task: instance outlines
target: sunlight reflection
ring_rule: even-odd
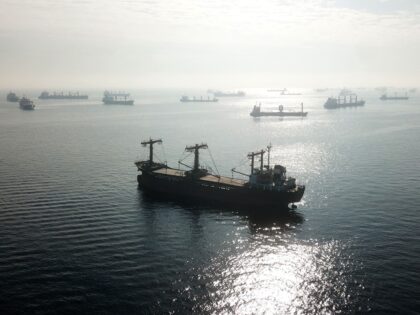
[[[264,235],[259,234],[255,241],[243,245],[241,252],[220,260],[216,260],[206,272],[210,277],[218,279],[210,283],[210,304],[205,306],[205,311],[213,313],[225,313],[248,314],[263,313],[267,314],[314,313],[335,313],[345,310],[353,305],[359,289],[363,289],[363,285],[357,285],[349,278],[350,270],[355,268],[349,256],[345,254],[345,246],[335,241],[320,243],[315,242],[299,244],[279,244],[279,238],[272,235]]]

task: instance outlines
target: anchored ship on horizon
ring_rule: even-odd
[[[323,106],[327,109],[334,109],[347,107],[351,107],[364,106],[366,101],[358,99],[357,95],[353,93],[354,94],[339,95],[337,98],[329,97]]]
[[[270,166],[270,152],[271,146],[256,152],[251,152],[247,156],[251,161],[250,175],[232,169],[232,173],[240,174],[247,177],[247,180],[213,174],[201,166],[199,160],[199,151],[208,148],[207,144],[197,144],[185,147],[185,151],[194,154],[194,163],[192,167],[179,161],[179,163],[190,168],[189,171],[170,167],[165,163],[156,163],[153,159],[153,145],[162,143],[161,139],[155,140],[151,139],[140,143],[145,147],[149,146],[149,160],[141,160],[134,163],[141,173],[137,177],[138,185],[141,190],[176,197],[188,198],[199,201],[215,202],[240,206],[252,207],[256,210],[261,210],[260,207],[285,208],[291,203],[295,209],[294,203],[298,202],[302,199],[306,186],[296,184],[296,178],[286,177],[286,168],[278,164]],[[267,164],[265,164],[264,156],[267,152]],[[260,163],[258,167],[256,164],[258,157]]]
[[[218,90],[208,90],[207,92],[212,94],[216,97],[243,97],[246,95],[244,91],[230,92],[226,92]]]
[[[88,95],[84,94],[80,94],[79,92],[69,92],[66,94],[63,92],[54,92],[51,94],[47,91],[43,91],[39,97],[37,98],[42,99],[88,99]]]
[[[301,111],[284,111],[284,109],[283,105],[279,105],[278,110],[274,111],[262,111],[261,108],[261,104],[257,105],[254,105],[253,109],[250,114],[251,116],[255,117],[268,116],[289,117],[306,117],[308,113],[303,111],[303,103],[301,103]]]
[[[34,102],[28,98],[24,97],[22,97],[19,102],[19,105],[21,109],[26,110],[34,110],[35,108]]]
[[[191,98],[188,96],[185,95],[181,97],[180,102],[218,102],[218,99],[214,97],[213,98],[207,97],[208,98],[204,98],[201,96],[200,98],[196,98],[195,96]]]
[[[102,100],[104,104],[109,105],[132,105],[134,104],[134,100],[130,98],[130,94],[125,92],[113,92],[106,90],[105,92],[104,90],[104,95]]]
[[[387,94],[383,94],[380,98],[380,100],[407,100],[410,98],[407,95],[403,96],[399,96],[396,94],[393,96],[387,96]]]
[[[17,102],[19,101],[19,97],[13,92],[10,92],[8,93],[6,98],[8,102]]]

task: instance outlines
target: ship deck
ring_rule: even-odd
[[[225,185],[239,187],[243,187],[247,182],[247,181],[240,179],[226,177],[222,176],[218,176],[209,174],[209,175],[204,176],[199,179],[201,181],[220,184],[221,185]],[[186,176],[184,171],[176,169],[166,168],[162,168],[157,170],[153,171],[153,173],[158,174],[172,176],[180,177],[184,177]]]

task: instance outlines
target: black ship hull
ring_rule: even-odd
[[[365,101],[360,101],[356,102],[347,103],[329,104],[327,103],[323,106],[327,109],[335,109],[339,108],[354,107],[363,106],[365,105]]]
[[[103,100],[103,103],[106,105],[133,105],[134,103],[134,101],[132,100],[120,100],[122,101],[114,100]]]
[[[56,96],[39,96],[38,99],[49,100],[47,99],[62,100],[70,100],[74,99],[77,100],[84,99],[88,99],[88,97],[87,95],[75,96],[62,96],[58,95]]]
[[[197,100],[192,99],[190,100],[180,100],[180,102],[187,103],[198,103],[196,102],[203,103],[211,103],[218,102],[218,100],[207,100],[195,99]]]
[[[407,100],[410,98],[406,97],[381,97],[380,100],[385,100],[383,101],[390,100]]]
[[[265,208],[285,208],[292,203],[299,202],[302,198],[305,190],[304,186],[298,186],[293,190],[278,191],[250,188],[247,186],[237,187],[213,184],[203,181],[186,178],[178,179],[161,177],[145,172],[137,177],[139,188],[146,192],[157,193],[161,195],[177,197],[178,198],[185,198],[213,203],[246,207]]]
[[[254,117],[268,116],[287,117],[306,117],[308,113],[309,112],[261,112],[257,113],[251,112],[250,115]]]

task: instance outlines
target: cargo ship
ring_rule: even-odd
[[[37,98],[42,99],[60,99],[58,100],[65,99],[88,99],[88,95],[82,94],[81,94],[78,92],[69,92],[66,94],[63,92],[54,92],[51,94],[47,91],[43,91],[39,97]]]
[[[245,96],[245,92],[244,91],[230,92],[216,91],[212,91],[213,95],[216,97],[243,97]]]
[[[380,100],[407,100],[410,98],[406,95],[407,96],[396,96],[398,95],[392,96],[388,96],[385,94],[383,94],[380,98]]]
[[[199,98],[194,97],[192,98],[189,97],[184,95],[184,96],[181,97],[180,102],[218,102],[218,99],[214,97],[213,98],[207,97],[208,98],[203,98],[202,96]]]
[[[261,111],[261,104],[257,106],[258,105],[254,105],[253,109],[250,114],[251,116],[256,117],[266,116],[291,117],[306,117],[308,113],[303,111],[303,103],[301,103],[301,111],[284,111],[283,109],[283,105],[279,105],[278,110],[276,111]]]
[[[10,102],[17,102],[19,101],[19,97],[14,93],[13,92],[9,92],[7,95],[7,101]]]
[[[129,93],[121,92],[115,93],[108,91],[104,91],[104,95],[102,100],[104,104],[109,105],[132,105],[134,104],[134,100],[130,98],[130,94]]]
[[[149,146],[149,159],[134,162],[140,173],[137,177],[139,188],[144,191],[168,196],[186,198],[199,201],[223,203],[238,206],[252,207],[259,211],[261,207],[284,208],[291,204],[295,208],[294,204],[302,199],[305,189],[305,185],[296,185],[296,178],[286,177],[286,168],[281,165],[270,166],[270,146],[265,149],[250,153],[246,156],[251,160],[250,174],[241,173],[234,168],[231,172],[246,176],[248,180],[213,174],[201,166],[199,160],[199,151],[208,148],[207,144],[197,144],[185,147],[185,151],[194,154],[194,163],[192,167],[179,161],[179,163],[190,168],[189,171],[170,167],[165,163],[154,163],[153,145],[162,143],[161,139],[155,140],[151,139],[140,143],[145,147]],[[264,165],[264,156],[267,152],[267,165]],[[256,166],[255,162],[258,157],[260,166]]]
[[[34,102],[31,100],[25,97],[23,97],[19,102],[20,108],[24,110],[34,110],[35,108]]]
[[[329,97],[323,106],[327,109],[332,109],[348,107],[353,107],[362,106],[366,105],[364,100],[358,100],[358,98],[356,94],[348,94],[350,95],[339,96],[336,98]]]

